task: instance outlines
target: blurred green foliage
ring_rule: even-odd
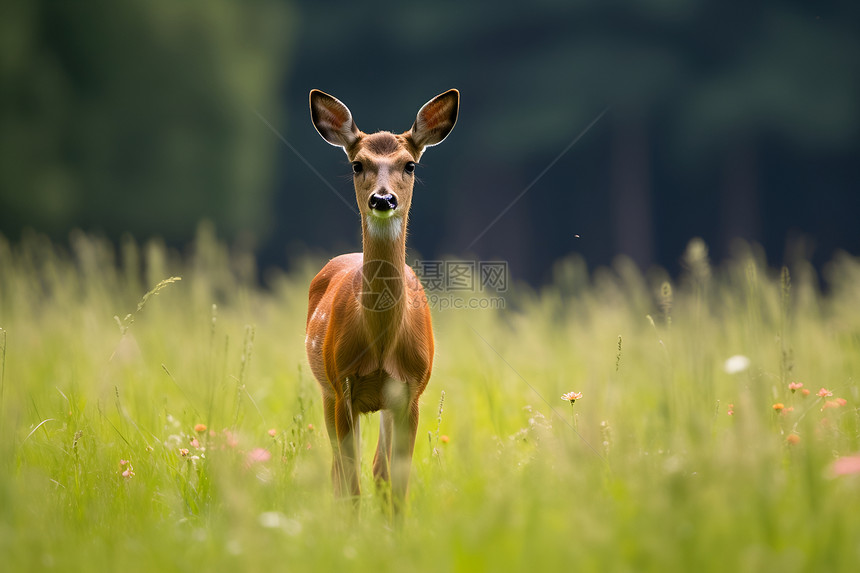
[[[262,107],[272,110],[286,72],[293,12],[287,3],[275,0],[257,0],[239,3],[224,0],[204,1],[56,2],[48,0],[10,0],[0,7],[0,188],[0,228],[13,237],[26,225],[63,237],[73,226],[102,230],[113,237],[125,232],[186,240],[198,219],[207,218],[232,235],[244,228],[263,234],[269,225],[275,138],[261,127],[253,110]]]

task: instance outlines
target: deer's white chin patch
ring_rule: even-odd
[[[371,237],[381,239],[394,240],[400,237],[403,229],[403,222],[401,217],[393,217],[393,210],[387,211],[392,215],[381,217],[374,214],[376,210],[372,210],[366,217],[367,227]]]

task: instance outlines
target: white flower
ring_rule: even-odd
[[[724,368],[725,372],[729,374],[736,374],[747,370],[750,365],[750,361],[748,357],[741,355],[733,355],[725,361]]]

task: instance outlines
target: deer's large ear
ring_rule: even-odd
[[[310,109],[313,124],[321,136],[330,144],[347,149],[353,145],[358,139],[360,132],[356,126],[349,110],[344,104],[334,97],[314,88],[310,93]]]
[[[443,141],[452,130],[457,120],[459,101],[459,92],[454,88],[435,97],[425,104],[419,111],[416,119],[409,133],[410,138],[421,153],[425,147],[436,145]]]

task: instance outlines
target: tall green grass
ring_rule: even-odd
[[[768,268],[756,249],[742,249],[726,264],[714,269],[701,242],[692,242],[685,256],[686,273],[674,283],[658,271],[644,276],[625,260],[589,275],[578,258],[558,263],[553,284],[537,292],[520,285],[507,295],[506,309],[436,312],[437,353],[433,377],[424,395],[406,519],[390,526],[373,491],[370,466],[377,430],[376,415],[362,424],[364,497],[359,517],[331,496],[330,456],[316,383],[306,367],[303,345],[307,284],[322,261],[311,261],[292,274],[272,273],[260,288],[252,256],[220,246],[205,227],[187,253],[126,240],[116,247],[96,238],[73,234],[68,251],[34,234],[13,245],[0,238],[0,551],[3,571],[251,571],[284,570],[461,571],[544,570],[623,571],[854,571],[860,560],[860,477],[831,475],[833,460],[860,451],[860,261],[844,254],[827,267],[825,295],[812,268],[802,261],[784,271]],[[724,363],[735,354],[749,358],[748,368],[729,374]],[[584,394],[573,406],[558,397],[571,389]],[[791,382],[802,382],[810,395],[788,390]],[[834,393],[830,398],[816,396],[822,386]]]

